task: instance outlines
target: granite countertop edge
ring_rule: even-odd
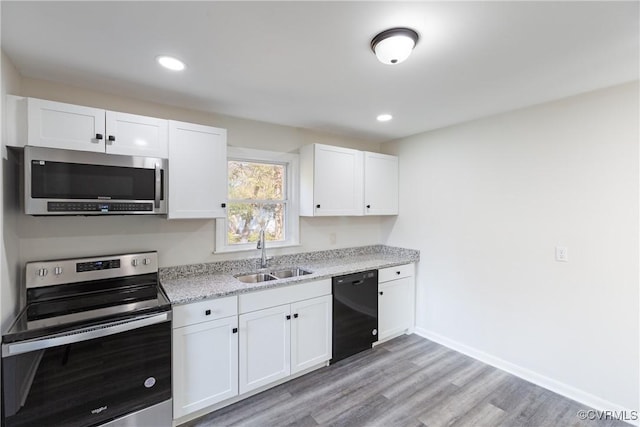
[[[419,251],[410,249],[398,248],[381,245],[278,256],[273,258],[273,264],[266,269],[256,268],[256,258],[238,261],[222,261],[214,263],[163,268],[160,269],[160,282],[172,305],[180,305],[194,302],[293,285],[302,285],[309,282],[362,271],[392,267],[419,261]],[[312,274],[256,283],[244,283],[233,277],[236,275],[257,272],[271,271],[287,267],[298,267],[312,272]]]

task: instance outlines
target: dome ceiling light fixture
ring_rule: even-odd
[[[380,62],[391,65],[398,64],[402,62],[408,58],[417,43],[419,36],[417,32],[412,29],[401,27],[386,30],[376,35],[371,42],[371,48]]]

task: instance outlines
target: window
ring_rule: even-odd
[[[260,230],[264,228],[267,247],[279,247],[297,245],[299,241],[298,203],[297,199],[298,185],[298,155],[294,154],[228,147],[228,174],[227,215],[225,219],[216,221],[216,252],[225,252],[245,250],[255,250]]]

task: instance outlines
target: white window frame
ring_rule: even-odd
[[[285,240],[277,242],[267,242],[267,248],[275,248],[299,246],[299,154],[235,147],[229,146],[227,152],[227,161],[236,161],[277,163],[286,164],[287,175],[285,179],[286,187],[286,196],[287,206],[285,220]],[[216,219],[216,240],[214,253],[223,253],[256,250],[256,242],[229,245],[226,240],[227,232],[227,216]]]

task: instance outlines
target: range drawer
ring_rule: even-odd
[[[378,275],[378,279],[379,283],[406,277],[414,276],[414,263],[402,265],[380,269]]]
[[[236,315],[238,311],[237,296],[219,298],[175,306],[173,308],[173,328],[182,327],[207,321]]]

